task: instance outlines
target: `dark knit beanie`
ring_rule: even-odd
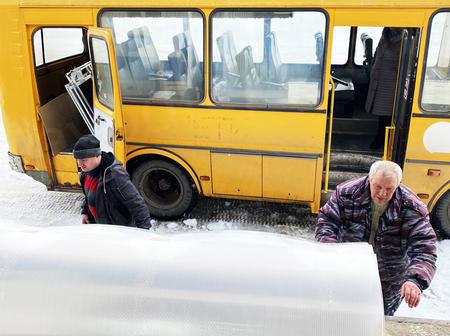
[[[90,135],[85,135],[79,138],[79,139],[74,146],[73,152],[73,156],[77,159],[83,159],[88,158],[95,157],[101,154],[100,143],[98,139],[94,135],[88,134]]]

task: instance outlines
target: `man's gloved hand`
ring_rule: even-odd
[[[89,224],[89,220],[87,215],[86,214],[82,214],[82,219],[81,223],[84,224]]]
[[[419,287],[413,282],[409,281],[405,281],[407,282],[404,282],[401,288],[401,296],[402,300],[404,298],[409,307],[412,308],[417,307],[420,301],[421,291]]]

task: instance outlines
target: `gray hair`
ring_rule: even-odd
[[[392,174],[397,177],[397,186],[401,184],[400,183],[402,179],[402,170],[398,164],[394,162],[385,160],[380,160],[373,163],[370,168],[369,175],[369,180],[371,180],[376,173],[380,171],[382,172],[384,176]]]

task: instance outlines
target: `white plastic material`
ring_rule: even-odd
[[[382,335],[384,322],[381,289],[375,256],[368,244],[321,244],[274,234],[243,231],[208,232],[171,235],[161,235],[144,230],[104,225],[82,225],[69,227],[9,229],[0,229],[0,335],[173,335],[179,336],[266,335],[270,336],[329,335],[361,336]]]

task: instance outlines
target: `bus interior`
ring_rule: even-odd
[[[418,28],[402,28],[388,27],[399,32],[399,39],[394,46],[389,46],[393,55],[397,57],[397,61],[390,64],[382,64],[376,68],[374,66],[376,54],[385,27],[334,27],[331,71],[335,86],[334,109],[331,143],[330,174],[330,188],[343,181],[366,173],[374,161],[382,158],[386,146],[393,151],[393,159],[402,166],[405,153],[415,75],[418,45],[420,32]],[[391,85],[385,81],[379,80],[375,95],[370,85],[372,80],[377,77],[377,71],[382,77],[387,71],[391,72],[392,81]],[[384,116],[375,115],[370,109],[369,99],[381,101],[386,112]],[[385,128],[392,125],[396,127],[396,137],[385,144]]]
[[[49,151],[53,157],[57,155],[71,154],[74,144],[81,135],[89,133],[89,129],[69,95],[66,88],[68,81],[66,74],[90,60],[87,43],[87,29],[80,27],[40,27],[34,31],[32,40],[33,46],[36,83],[39,100],[39,114],[44,126]],[[92,81],[86,80],[79,87],[89,105],[93,107],[92,86]]]

